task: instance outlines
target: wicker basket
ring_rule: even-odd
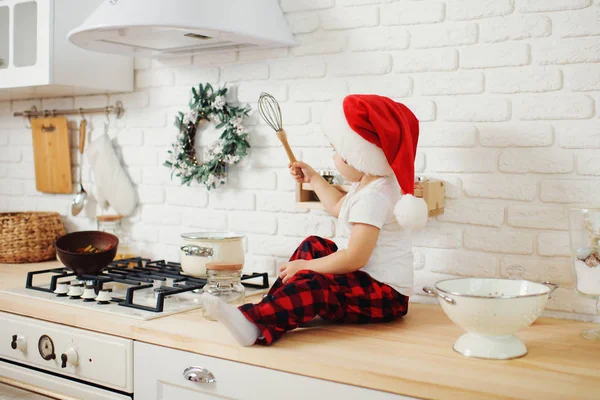
[[[37,262],[56,259],[55,240],[66,233],[60,217],[60,213],[46,212],[24,212],[20,213],[0,213],[0,263],[20,263]]]

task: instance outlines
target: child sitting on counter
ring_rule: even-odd
[[[279,277],[267,295],[257,304],[245,304],[238,308],[210,295],[203,295],[203,305],[210,314],[223,323],[241,345],[270,344],[298,326],[318,316],[323,319],[344,323],[370,323],[391,321],[406,315],[413,284],[413,261],[411,230],[423,228],[428,218],[426,202],[414,197],[414,162],[419,132],[419,121],[407,107],[388,98],[375,95],[349,95],[341,103],[335,101],[324,114],[322,128],[335,150],[334,159],[336,168],[346,181],[354,182],[351,188],[345,195],[326,182],[310,165],[300,161],[290,165],[291,174],[297,182],[310,183],[328,212],[339,219],[341,237],[349,237],[347,245],[341,251],[333,241],[315,236],[308,237],[300,244],[288,262],[279,267]]]

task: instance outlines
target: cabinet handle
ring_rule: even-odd
[[[209,370],[199,367],[189,367],[184,370],[183,375],[185,379],[192,382],[201,383],[216,383],[215,377]]]

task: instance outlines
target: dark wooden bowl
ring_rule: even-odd
[[[57,257],[66,267],[74,272],[79,276],[84,275],[97,275],[112,262],[116,255],[119,241],[115,235],[100,231],[81,231],[67,234],[57,239],[56,243]],[[77,253],[75,249],[88,247],[90,244],[99,249],[111,249],[96,253]]]

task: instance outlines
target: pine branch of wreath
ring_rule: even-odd
[[[176,118],[175,125],[179,132],[177,139],[168,152],[169,156],[164,165],[171,169],[171,180],[174,176],[181,179],[181,183],[189,186],[194,180],[206,186],[209,190],[226,182],[228,166],[236,164],[245,156],[250,145],[248,141],[248,130],[243,125],[243,119],[249,115],[250,107],[237,107],[229,105],[225,100],[228,89],[224,87],[214,90],[210,82],[197,88],[192,88],[192,98],[189,105],[190,109],[187,113],[179,112]],[[199,164],[194,147],[199,125],[206,121],[219,121],[215,129],[224,129],[219,139],[208,147],[204,164]]]

